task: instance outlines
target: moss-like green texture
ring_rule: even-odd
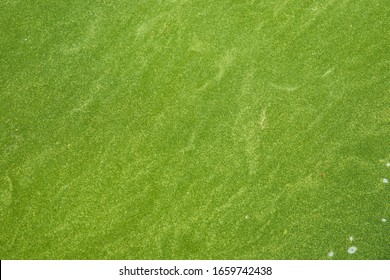
[[[390,6],[387,0],[356,1],[342,0],[210,1],[206,0],[114,1],[9,1],[0,2],[0,259],[390,259],[390,186],[382,178],[390,178],[390,152],[389,29]],[[353,255],[346,252],[352,245],[358,249]]]

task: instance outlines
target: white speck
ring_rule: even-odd
[[[332,251],[331,250],[328,254],[329,257],[333,257],[334,256],[334,252]]]
[[[383,178],[383,183],[386,184],[388,183],[388,179],[387,178]]]
[[[385,165],[388,167],[390,167],[390,162],[389,162]]]
[[[354,239],[351,235],[349,238],[350,241],[353,241]]]
[[[384,223],[387,222],[387,219],[383,218],[380,220]]]
[[[250,217],[247,215],[246,214],[245,219],[248,219]]]
[[[348,251],[349,254],[354,254],[357,250],[358,249],[354,246],[353,246],[349,248]]]

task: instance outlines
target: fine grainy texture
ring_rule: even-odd
[[[0,259],[390,259],[390,183],[390,95],[389,78],[390,6],[388,0],[342,0],[210,1],[206,0],[114,1],[18,1],[9,0],[0,2]]]

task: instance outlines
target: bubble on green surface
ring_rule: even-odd
[[[387,178],[383,178],[383,183],[386,184],[388,183],[388,179]]]
[[[334,256],[334,252],[332,251],[331,250],[328,254],[329,257],[333,257]]]
[[[350,236],[349,239],[351,241],[355,240],[354,239],[353,236]]]
[[[390,167],[390,162],[389,162],[385,165],[388,167]]]
[[[354,254],[357,250],[358,249],[354,246],[353,246],[349,248],[348,249],[348,253],[350,254]]]
[[[382,218],[381,220],[383,223],[387,222],[387,219],[386,218]]]

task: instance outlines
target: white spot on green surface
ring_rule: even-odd
[[[358,248],[354,246],[350,246],[352,247],[348,248],[348,252],[349,254],[353,254],[356,253],[357,249]]]

